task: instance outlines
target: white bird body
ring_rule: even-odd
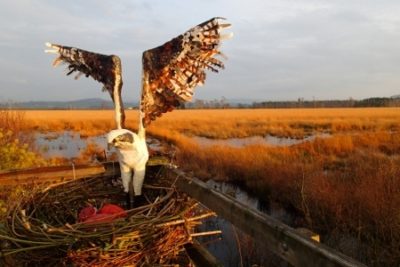
[[[120,164],[122,182],[124,188],[124,192],[129,192],[130,183],[132,179],[132,172],[134,173],[133,180],[133,189],[135,195],[141,195],[141,189],[143,184],[145,173],[146,164],[148,160],[149,156],[148,150],[144,134],[140,135],[126,129],[117,129],[110,131],[107,135],[107,143],[115,147],[118,155],[118,160]]]
[[[141,139],[135,134],[134,137],[135,141],[135,144],[128,147],[122,148],[117,149],[117,154],[120,162],[134,169],[138,168],[138,166],[144,165],[147,163],[149,155],[148,152],[147,145],[145,140]]]

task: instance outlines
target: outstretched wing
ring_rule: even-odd
[[[193,91],[196,86],[204,83],[206,76],[205,70],[207,69],[217,73],[219,68],[224,68],[223,62],[214,57],[217,55],[222,55],[218,48],[222,40],[230,38],[233,34],[222,35],[221,30],[231,25],[220,23],[224,18],[214,18],[202,23],[161,46],[145,51],[142,58],[143,68],[142,94],[141,98],[140,109],[142,116],[142,122],[144,126],[148,126],[151,122],[164,113],[172,110],[183,103],[192,99]]]
[[[59,45],[58,44],[46,43],[46,45],[52,49],[45,50],[45,52],[57,54],[59,56],[53,61],[53,66],[57,66],[61,63],[67,64],[67,75],[77,73],[74,79],[78,79],[81,75],[90,76],[97,81],[103,84],[103,91],[108,91],[115,105],[117,126],[119,128],[123,128],[125,117],[121,95],[122,86],[121,67],[121,62],[119,57],[114,55],[105,55],[87,51],[78,48]]]

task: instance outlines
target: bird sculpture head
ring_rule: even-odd
[[[109,132],[106,137],[107,139],[108,148],[115,147],[120,149],[129,148],[133,146],[135,140],[134,135],[136,135],[132,132],[126,129],[116,129]]]

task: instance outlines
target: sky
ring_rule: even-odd
[[[65,77],[64,67],[52,68],[53,55],[44,53],[46,41],[106,54],[120,55],[123,66],[123,98],[128,101],[139,100],[142,52],[160,45],[202,22],[216,16],[225,17],[232,25],[233,38],[222,43],[221,50],[228,58],[225,63],[226,69],[217,74],[208,73],[205,85],[196,89],[195,99],[245,99],[256,101],[296,100],[300,98],[321,100],[326,99],[359,99],[378,96],[387,97],[400,94],[400,2],[396,0],[250,0],[197,0],[193,1],[167,0],[87,0],[83,1],[73,0],[66,1],[46,0],[1,0],[0,5],[0,101],[61,101],[88,98],[108,98],[107,94],[101,92],[101,84],[82,76],[77,82],[71,77]]]

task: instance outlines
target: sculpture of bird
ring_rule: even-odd
[[[146,166],[149,156],[145,135],[145,130],[155,119],[179,106],[183,103],[192,99],[194,87],[204,84],[206,76],[205,70],[216,72],[224,67],[223,62],[214,56],[224,56],[218,49],[222,40],[231,38],[233,34],[221,34],[222,30],[231,25],[227,23],[223,23],[225,19],[216,17],[202,23],[162,45],[144,52],[142,58],[142,80],[141,99],[139,109],[139,119],[138,134],[125,128],[125,115],[123,103],[121,97],[122,83],[122,71],[120,57],[113,55],[104,55],[87,51],[77,48],[49,43],[45,44],[50,48],[44,52],[57,54],[59,56],[53,61],[53,66],[63,63],[67,64],[67,76],[77,71],[76,79],[82,75],[89,76],[103,84],[103,90],[109,93],[114,104],[116,125],[117,129],[110,131],[107,135],[107,143],[116,148],[120,165],[122,181],[128,208],[141,202],[142,196],[142,187],[145,175]],[[133,190],[134,194],[133,203],[129,191],[132,181],[132,171],[133,173]]]

